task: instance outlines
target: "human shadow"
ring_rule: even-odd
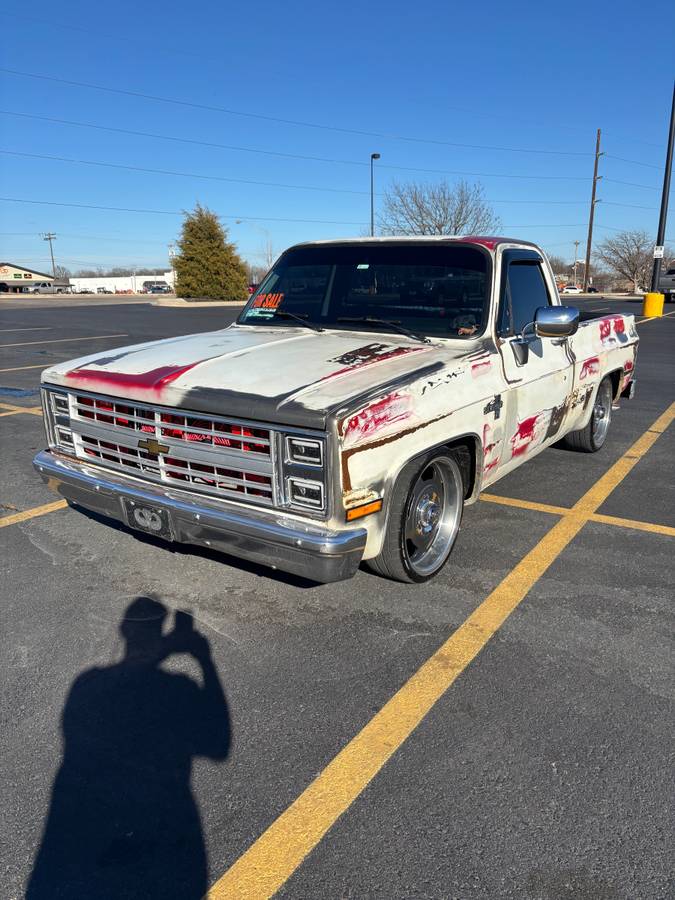
[[[79,675],[72,685],[62,715],[64,749],[62,762],[53,786],[49,813],[26,893],[28,900],[88,900],[162,897],[203,898],[208,886],[207,859],[199,811],[191,790],[191,761],[200,755],[219,762],[227,757],[230,743],[230,723],[226,699],[205,637],[194,629],[192,615],[177,611],[174,626],[167,634],[162,630],[169,611],[161,602],[150,597],[137,597],[128,607],[119,628],[126,644],[122,660],[109,666],[92,668]],[[161,664],[175,654],[188,654],[201,668],[201,685],[191,677],[162,669]]]

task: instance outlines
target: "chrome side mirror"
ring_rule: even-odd
[[[548,306],[540,307],[535,311],[534,330],[537,337],[544,338],[559,338],[571,336],[577,331],[580,318],[580,312],[578,308],[569,306]]]

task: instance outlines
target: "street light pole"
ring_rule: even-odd
[[[673,147],[675,140],[675,83],[674,85],[671,112],[669,137],[667,151],[661,205],[656,246],[663,246],[665,239],[665,234],[672,167],[673,153]],[[661,258],[654,257],[651,290],[654,294],[659,291],[659,286],[661,267]]]
[[[374,236],[375,232],[374,217],[374,161],[380,159],[381,155],[378,153],[372,153],[370,157],[370,235]]]
[[[575,248],[574,271],[574,280],[575,288],[577,285],[577,275],[578,253],[578,248],[580,241],[574,241]]]

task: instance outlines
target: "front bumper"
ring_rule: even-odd
[[[364,528],[335,531],[315,523],[301,523],[277,511],[241,507],[157,485],[138,481],[121,473],[106,470],[52,451],[41,451],[33,460],[34,467],[52,490],[74,504],[127,524],[123,500],[145,503],[167,511],[171,521],[174,540],[182,543],[207,546],[244,559],[292,573],[317,582],[333,582],[351,577],[358,567],[365,547],[367,534]]]

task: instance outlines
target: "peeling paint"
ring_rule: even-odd
[[[477,378],[489,373],[491,366],[491,360],[488,356],[486,359],[471,364],[471,374],[473,378]]]
[[[413,409],[412,396],[396,391],[372,403],[359,412],[348,419],[344,434],[344,445],[348,446],[370,437],[394,424],[408,419],[412,415]]]
[[[543,438],[544,433],[543,428],[546,417],[546,410],[519,421],[516,432],[510,440],[512,451],[512,458],[523,455],[532,447],[540,443]]]
[[[327,380],[382,362],[413,353],[429,351],[429,347],[419,347],[395,346],[379,343],[373,343],[347,352],[329,361],[341,364],[341,368],[323,377],[323,381]]]
[[[594,356],[584,361],[581,366],[579,377],[580,380],[584,380],[586,377],[599,374],[600,370],[600,360],[598,356]]]
[[[155,393],[161,392],[164,387],[198,365],[201,360],[184,366],[166,365],[141,373],[124,373],[102,369],[82,368],[77,368],[65,373],[65,377],[71,381],[83,385],[90,385],[94,383],[106,389],[115,389],[120,388],[130,390],[138,389]]]

